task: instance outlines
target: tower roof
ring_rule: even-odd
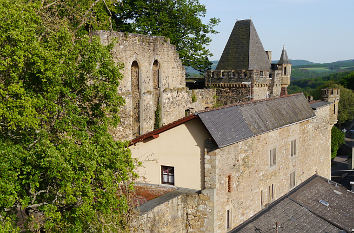
[[[219,62],[215,70],[270,70],[270,63],[266,53],[260,40],[254,25],[251,20],[242,20],[236,22]]]
[[[283,48],[282,53],[279,61],[278,64],[290,64],[290,62],[289,62],[287,53],[284,47]]]

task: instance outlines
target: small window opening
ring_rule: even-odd
[[[284,67],[284,75],[287,75],[287,67]]]
[[[292,140],[294,141],[291,141],[291,155],[292,157],[296,155],[296,140]]]
[[[276,164],[276,148],[274,148],[270,150],[270,167],[275,166]]]
[[[167,184],[174,185],[174,167],[168,166],[161,166],[161,176],[162,184]]]
[[[227,186],[228,192],[231,192],[231,176],[230,174],[227,178]]]
[[[230,222],[231,224],[230,219],[231,221],[230,211],[231,210],[227,210],[226,223],[227,229],[230,229],[231,225]]]
[[[295,186],[295,171],[291,173],[290,176],[290,188],[296,187]]]

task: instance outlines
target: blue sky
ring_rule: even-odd
[[[339,60],[354,59],[354,0],[201,0],[199,1],[207,7],[207,14],[206,19],[213,17],[220,18],[221,21],[217,28],[220,33],[212,36],[213,40],[209,48],[214,55],[210,60],[218,60],[220,56],[237,19],[247,19],[251,18],[256,28],[265,50],[273,50],[273,60],[279,59],[283,44],[285,44],[288,54],[291,59],[303,59],[315,62],[331,62]]]

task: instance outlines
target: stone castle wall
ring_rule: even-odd
[[[191,96],[185,84],[185,71],[174,45],[170,44],[168,39],[161,37],[149,36],[117,32],[97,31],[95,34],[99,36],[103,44],[113,43],[113,57],[117,64],[123,64],[124,67],[122,71],[123,77],[119,86],[119,93],[125,100],[125,104],[120,111],[121,123],[117,128],[111,130],[112,135],[119,140],[129,140],[135,137],[153,130],[156,126],[156,112],[159,111],[161,120],[157,125],[161,126],[172,122],[185,116],[185,110],[191,108]],[[205,93],[204,97],[200,98],[202,105],[197,105],[202,108],[210,107],[210,104],[214,99],[210,91],[200,89],[199,94]]]
[[[235,87],[217,87],[216,90],[216,98],[217,104],[221,106],[225,105],[234,104],[232,103],[246,102],[251,100],[251,89],[250,85],[241,85],[243,86]]]
[[[230,228],[234,228],[261,210],[264,206],[288,192],[291,189],[290,184],[290,173],[295,172],[295,181],[297,185],[304,181],[316,173],[326,178],[330,178],[330,133],[332,125],[329,124],[329,105],[316,110],[316,117],[302,122],[275,130],[223,148],[208,152],[205,158],[205,191],[209,190],[210,198],[214,200],[214,219],[215,225],[214,232],[227,232],[226,223],[226,218],[227,210],[230,211],[231,224]],[[276,147],[276,165],[271,167],[270,164],[270,150]],[[291,140],[296,140],[297,152],[295,156],[291,156]],[[231,187],[228,187],[229,181],[231,178]],[[273,198],[271,193],[273,189]]]
[[[193,232],[197,233],[212,232],[212,227],[213,223],[210,218],[211,216],[211,208],[213,204],[209,197],[203,194],[192,193],[188,194],[182,194],[159,205],[147,212],[141,214],[132,225],[132,232],[148,233],[153,232],[159,233],[182,232]]]

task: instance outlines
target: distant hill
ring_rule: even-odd
[[[292,70],[292,80],[304,79],[309,78],[314,78],[327,76],[331,74],[343,72],[347,72],[354,71],[354,59],[350,60],[338,61],[335,62],[329,63],[315,63],[307,65],[304,65],[294,66]]]
[[[295,80],[307,78],[314,78],[327,76],[334,73],[354,71],[354,59],[349,60],[339,61],[329,63],[314,63],[310,61],[304,60],[290,60],[293,66],[292,73],[292,80]],[[199,72],[190,67],[185,67],[187,75],[191,77],[195,77],[202,76]],[[217,60],[212,62],[212,69],[216,68],[218,62]],[[275,63],[278,61],[274,60],[273,63]]]
[[[315,63],[305,60],[290,60],[290,61],[293,67],[294,66],[299,66],[310,65],[315,64]],[[272,61],[272,63],[277,63],[278,61],[279,60],[276,60]]]

